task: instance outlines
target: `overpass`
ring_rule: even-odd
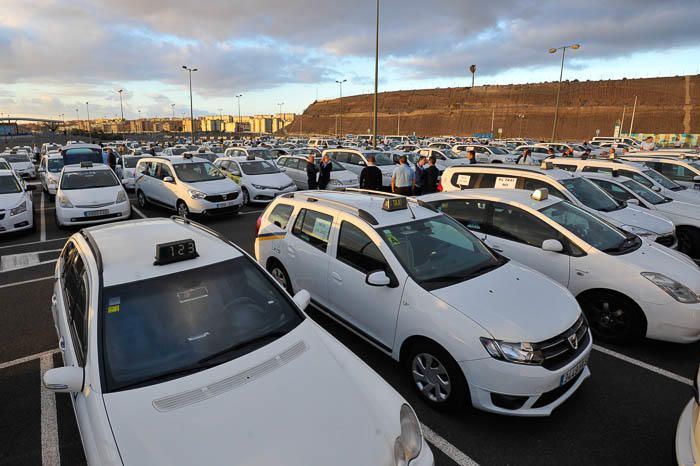
[[[37,118],[26,117],[8,116],[0,116],[0,122],[7,122],[7,123],[20,121],[27,122],[34,122],[55,123],[60,124],[63,122],[60,120],[49,119]]]

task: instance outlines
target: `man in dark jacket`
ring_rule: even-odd
[[[376,160],[374,156],[369,156],[367,159],[368,165],[361,170],[359,181],[359,186],[361,189],[374,190],[378,191],[382,189],[382,172],[375,164]]]
[[[438,169],[435,165],[436,161],[436,157],[432,155],[429,159],[429,166],[424,171],[424,182],[422,192],[423,194],[427,194],[434,193],[438,191],[439,178],[440,174]]]
[[[307,157],[307,162],[306,166],[308,189],[310,190],[314,190],[318,188],[317,178],[318,170],[315,164],[314,154]]]
[[[414,195],[421,195],[423,190],[424,180],[426,165],[427,160],[425,156],[420,156],[415,166],[415,180]]]
[[[332,163],[328,155],[324,155],[321,160],[319,173],[318,180],[318,188],[324,190],[327,186],[331,179]]]

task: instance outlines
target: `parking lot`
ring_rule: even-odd
[[[700,344],[680,345],[645,340],[626,347],[618,347],[596,343],[589,364],[592,375],[574,396],[547,418],[518,418],[498,416],[465,408],[459,412],[438,412],[427,407],[414,393],[395,362],[343,328],[311,309],[310,315],[365,361],[410,402],[416,411],[435,455],[437,465],[472,464],[492,465],[593,464],[609,465],[636,464],[664,465],[674,463],[674,435],[679,414],[691,395],[691,379],[695,374],[700,356]],[[66,239],[73,231],[58,230],[53,220],[53,203],[37,189],[34,194],[37,227],[35,233],[0,237],[0,376],[0,437],[3,447],[0,451],[0,464],[84,464],[82,449],[68,394],[55,396],[41,388],[41,372],[61,364],[50,309],[54,263]],[[233,216],[202,220],[252,254],[256,220],[263,206],[252,206]],[[170,212],[154,207],[142,210],[134,209],[134,218],[170,216]],[[114,248],[129,248],[131,237]]]

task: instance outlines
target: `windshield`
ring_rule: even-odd
[[[601,219],[569,203],[562,201],[540,210],[540,212],[592,246],[604,252],[620,254],[636,249],[642,243],[637,236],[627,234]]]
[[[444,149],[440,151],[446,156],[444,157],[446,157],[450,159],[465,159],[464,155],[463,155],[456,153],[449,149]]]
[[[408,223],[378,228],[377,230],[407,271],[419,285],[429,290],[445,287],[473,278],[496,268],[505,263],[505,259],[495,255],[469,231],[459,223],[444,214],[429,219],[413,221]]]
[[[28,155],[24,154],[18,154],[3,154],[2,157],[3,158],[9,163],[14,163],[31,162]]]
[[[267,174],[280,173],[279,168],[273,163],[269,161],[251,161],[249,162],[240,162],[240,166],[243,174],[250,175],[258,175]]]
[[[235,359],[283,336],[302,322],[303,318],[283,293],[246,258],[240,257],[201,268],[105,288],[103,294],[101,318],[103,331],[101,342],[103,348],[105,377],[108,391],[153,384],[175,378]]]
[[[395,165],[392,155],[381,152],[369,152],[364,154],[365,158],[369,158],[371,156],[375,156],[375,166],[382,166]]]
[[[186,148],[173,148],[171,149],[172,155],[181,155],[189,149]]]
[[[670,201],[666,198],[651,190],[639,183],[633,180],[629,180],[622,182],[622,184],[646,201],[654,205],[662,204]]]
[[[139,159],[144,158],[142,157],[132,156],[128,156],[123,158],[123,163],[125,168],[135,168],[137,163]]]
[[[275,157],[270,150],[266,149],[247,149],[248,155],[252,156],[266,160],[273,160]]]
[[[221,171],[209,162],[197,162],[174,164],[175,171],[179,180],[186,182],[200,182],[222,179],[226,178]]]
[[[683,188],[663,175],[656,171],[651,169],[643,170],[643,173],[665,188],[670,190],[677,191],[682,190]]]
[[[192,156],[195,157],[207,160],[211,162],[215,161],[218,157],[216,154],[209,152],[199,152],[195,153],[192,153]]]
[[[609,212],[623,208],[624,204],[617,202],[596,185],[588,180],[580,177],[565,179],[559,181],[569,192],[584,205],[598,211]]]
[[[86,189],[98,188],[115,186],[119,185],[119,182],[111,170],[103,170],[84,170],[69,172],[64,172],[61,178],[61,184],[60,188],[63,190]]]
[[[8,163],[4,160],[0,159],[0,169],[3,170],[12,170],[12,168],[9,163]]]
[[[52,173],[56,173],[60,172],[64,165],[64,162],[62,158],[50,158],[52,159],[48,159],[47,167],[48,171]]]
[[[0,194],[18,193],[22,191],[21,187],[14,176],[9,175],[0,176]]]
[[[87,161],[95,163],[103,163],[102,150],[90,148],[77,148],[75,149],[70,149],[64,150],[63,155],[64,165],[75,165]]]
[[[493,154],[502,155],[506,155],[510,153],[506,150],[501,148],[495,147],[489,147],[489,148]]]

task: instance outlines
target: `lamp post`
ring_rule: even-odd
[[[526,117],[526,115],[524,114],[517,114],[516,116],[519,120],[519,138],[522,138],[522,127],[523,121]]]
[[[90,142],[92,142],[91,127],[90,121],[89,106],[89,102],[86,101],[86,102],[87,122],[88,130]]]
[[[376,24],[375,47],[375,72],[373,112],[373,148],[376,149],[377,143],[378,107],[377,108],[378,92],[378,74],[379,52],[379,31],[380,9],[380,1],[376,0]]]
[[[142,129],[141,114],[141,109],[138,109],[138,117],[137,128],[137,132],[140,133]]]
[[[277,105],[279,108],[279,118],[282,119],[282,125],[284,121],[282,113],[282,108],[284,104],[284,102],[280,102],[282,103],[277,103]],[[273,122],[274,124],[274,119]]]
[[[342,84],[347,81],[347,79],[344,79],[340,80],[336,80],[335,82],[339,84],[340,106],[340,111],[339,132],[341,138],[343,134],[342,124],[343,112],[342,90]],[[338,134],[335,135],[338,136]]]
[[[189,82],[190,104],[190,110],[191,130],[191,134],[192,144],[196,143],[195,142],[194,120],[193,117],[193,108],[192,85],[192,73],[199,70],[196,68],[190,68],[183,64],[182,68],[187,71],[188,71],[189,75]]]
[[[235,129],[240,130],[241,122],[241,111],[240,98],[244,95],[242,94],[237,94],[236,96],[238,108],[238,128]]]
[[[471,72],[472,76],[472,82],[471,87],[473,88],[475,84],[475,77],[476,69],[477,69],[475,64],[471,64],[473,65],[470,65],[469,70]]]
[[[175,117],[175,110],[174,112],[175,106],[175,104],[173,103],[170,104],[172,113],[172,117],[173,121]]]
[[[555,54],[558,50],[562,50],[562,54],[561,63],[559,83],[558,84],[556,101],[554,118],[552,131],[551,142],[555,142],[557,123],[559,102],[560,98],[561,85],[563,76],[563,71],[565,55],[567,49],[569,48],[573,50],[576,50],[580,48],[580,44],[572,44],[555,48],[551,48],[547,51],[551,54]]]
[[[122,99],[122,95],[123,89],[119,89],[117,92],[119,93],[120,103],[121,115],[121,119],[124,120],[123,103]]]

